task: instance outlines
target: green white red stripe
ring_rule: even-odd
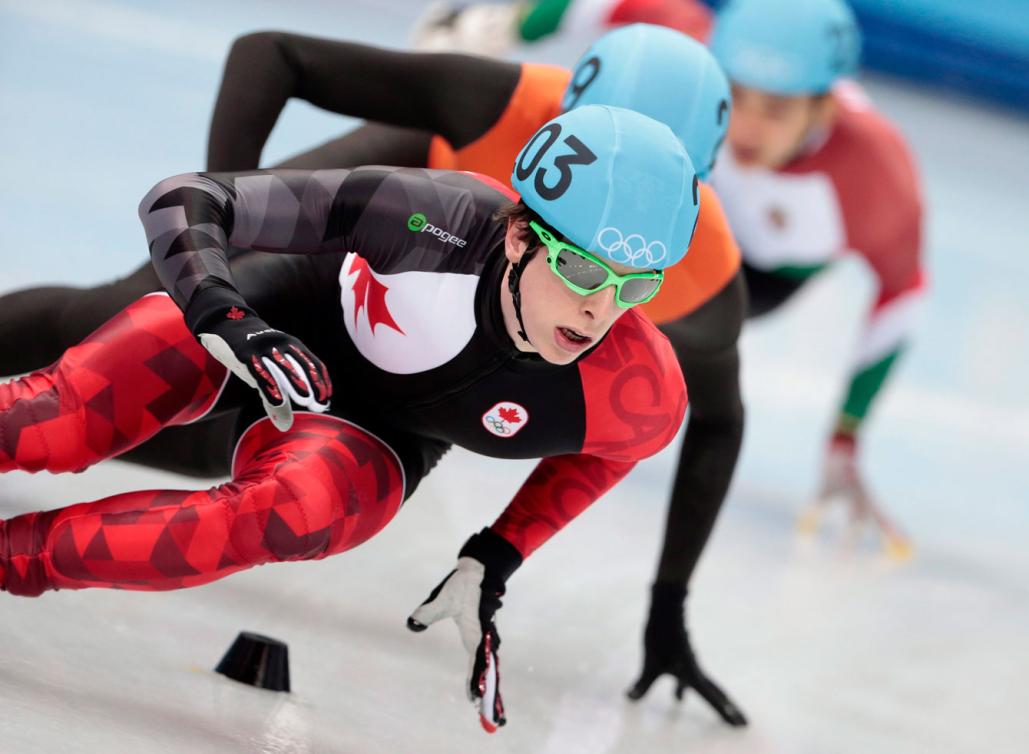
[[[837,431],[854,432],[866,415],[872,402],[884,383],[888,374],[913,334],[926,288],[921,276],[914,286],[896,294],[880,297],[872,311],[868,322],[859,342],[854,363],[854,369],[837,427]]]

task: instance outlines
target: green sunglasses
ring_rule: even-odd
[[[663,271],[652,271],[622,275],[617,273],[605,262],[590,252],[557,239],[546,229],[534,220],[528,224],[547,248],[549,268],[573,291],[584,296],[592,294],[610,285],[616,286],[616,302],[619,307],[625,309],[648,302],[657,295],[664,277]]]

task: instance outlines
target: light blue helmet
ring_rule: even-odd
[[[648,24],[633,24],[616,29],[599,38],[578,61],[562,102],[564,111],[585,104],[609,105],[634,110],[668,125],[685,146],[703,180],[710,170],[728,126],[731,100],[728,82],[717,62],[705,46],[680,32]]]
[[[686,149],[666,125],[628,109],[587,104],[564,113],[545,124],[525,145],[516,159],[511,181],[524,203],[572,243],[611,261],[641,269],[662,269],[676,263],[685,255],[695,227],[699,209],[698,178]]]
[[[746,86],[781,95],[801,95],[827,92],[839,78],[853,74],[857,69],[860,53],[860,32],[852,11],[843,0],[731,0],[716,17],[710,48],[731,80]]]

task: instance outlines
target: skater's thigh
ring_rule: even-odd
[[[303,412],[295,414],[293,427],[287,432],[278,431],[267,418],[258,420],[244,431],[233,454],[233,486],[249,499],[245,509],[255,511],[266,527],[262,540],[275,550],[275,559],[317,559],[352,548],[379,532],[399,510],[404,498],[404,475],[398,455],[379,438],[357,425],[334,416]],[[281,527],[267,516],[272,514],[281,521]]]

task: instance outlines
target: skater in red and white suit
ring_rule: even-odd
[[[922,261],[922,205],[918,176],[904,138],[869,102],[857,85],[843,78],[857,67],[860,35],[850,9],[840,0],[733,0],[718,14],[710,46],[733,85],[733,111],[727,138],[712,175],[712,183],[720,197],[742,252],[752,318],[777,309],[806,283],[845,254],[858,254],[875,278],[876,290],[853,358],[850,379],[832,429],[822,484],[813,509],[801,520],[804,527],[814,526],[819,512],[832,499],[840,495],[849,501],[855,518],[872,518],[884,532],[890,553],[905,557],[909,544],[873,501],[857,465],[858,431],[896,362],[913,336],[916,312],[927,287]]]

